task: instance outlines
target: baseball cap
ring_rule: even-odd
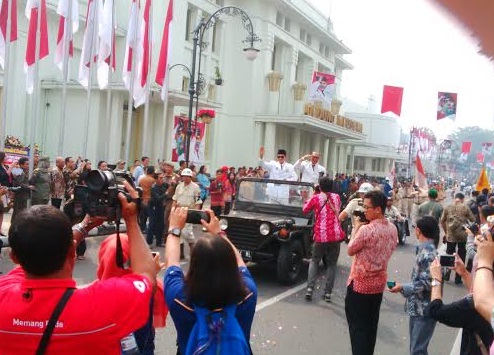
[[[181,175],[182,176],[187,176],[192,177],[193,175],[192,170],[188,168],[186,168],[182,170]]]
[[[428,197],[435,199],[438,197],[438,193],[436,189],[429,189],[428,193]]]
[[[369,183],[362,183],[362,184],[357,192],[362,193],[366,193],[371,191],[375,188]]]

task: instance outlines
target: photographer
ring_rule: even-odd
[[[35,206],[19,214],[9,231],[9,240],[12,260],[21,266],[0,279],[0,303],[4,305],[0,319],[0,342],[4,354],[28,354],[43,353],[49,343],[50,354],[120,354],[120,340],[145,324],[149,316],[149,307],[156,276],[156,266],[146,242],[140,232],[137,220],[137,206],[134,202],[139,195],[126,181],[124,185],[133,202],[128,202],[124,194],[119,192],[119,199],[129,238],[133,273],[120,278],[113,278],[103,281],[98,281],[85,288],[77,289],[73,275],[76,244],[88,235],[89,231],[103,221],[86,218],[83,222],[72,227],[65,214],[52,206]]]

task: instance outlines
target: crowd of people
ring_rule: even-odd
[[[325,260],[326,274],[322,298],[331,303],[341,245],[346,236],[341,223],[350,218],[353,227],[347,250],[352,260],[345,300],[345,311],[353,354],[373,354],[375,348],[381,303],[385,290],[405,297],[405,310],[409,317],[410,354],[425,354],[437,322],[463,329],[462,354],[488,354],[494,334],[490,323],[494,309],[494,243],[491,230],[494,225],[494,199],[488,191],[474,192],[467,203],[462,193],[457,193],[452,204],[444,207],[439,201],[445,194],[438,183],[423,197],[407,181],[401,186],[386,178],[381,182],[365,176],[327,175],[317,152],[303,156],[292,165],[286,161],[287,151],[279,149],[276,161],[264,161],[264,149],[260,149],[258,168],[222,166],[212,178],[204,165],[197,169],[180,161],[178,171],[172,162],[160,162],[154,167],[146,156],[127,169],[125,160],[113,165],[101,160],[97,165],[98,170],[128,171],[140,191],[127,181],[123,182],[127,195],[119,192],[119,201],[127,232],[110,235],[101,243],[98,255],[97,279],[88,287],[77,289],[73,276],[76,258],[83,259],[88,232],[105,222],[104,218],[75,215],[73,197],[76,186],[86,184],[92,167],[90,160],[57,157],[52,168],[48,157],[36,157],[33,175],[28,177],[29,163],[23,159],[10,166],[0,165],[0,193],[3,199],[2,215],[12,204],[13,214],[8,235],[12,260],[19,266],[0,279],[0,353],[68,354],[153,354],[155,347],[155,328],[165,327],[168,311],[177,331],[177,354],[250,354],[250,334],[257,301],[257,287],[239,252],[221,229],[218,216],[230,213],[235,196],[236,180],[240,178],[265,178],[316,183],[319,191],[308,198],[302,208],[304,213],[313,215],[313,242],[305,298],[311,302],[317,289],[319,262]],[[397,245],[399,231],[393,219],[411,222],[418,242],[410,282],[398,283],[388,278],[387,265]],[[442,288],[451,271],[455,271],[455,284],[466,284],[468,295],[452,304],[442,304]],[[206,233],[196,236],[192,224],[186,223],[189,209],[204,209],[210,218],[200,221]],[[446,243],[445,255],[451,255],[455,261],[448,266],[437,261],[440,242]],[[181,267],[182,243],[190,244],[190,258],[187,273]],[[164,257],[150,248],[164,248]],[[165,270],[163,280],[157,278],[160,270]],[[78,348],[82,338],[86,346]],[[0,163],[6,155],[0,152]],[[445,238],[440,239],[441,227]],[[26,208],[30,198],[32,207]]]

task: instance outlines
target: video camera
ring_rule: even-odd
[[[88,214],[92,217],[100,217],[110,221],[116,221],[120,218],[121,206],[118,200],[118,193],[122,192],[130,202],[130,196],[122,183],[126,181],[141,194],[141,190],[135,187],[132,177],[130,173],[121,171],[99,170],[91,170],[88,175],[85,181],[87,185],[76,185],[74,195],[74,214],[77,216],[84,216]]]

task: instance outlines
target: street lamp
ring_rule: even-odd
[[[197,121],[198,98],[205,85],[204,79],[200,71],[201,67],[202,51],[207,47],[207,43],[204,43],[203,38],[205,32],[210,28],[215,25],[220,15],[222,14],[234,17],[241,17],[244,29],[248,32],[248,36],[242,43],[248,43],[249,47],[245,48],[243,51],[247,59],[252,61],[257,58],[259,50],[254,47],[254,42],[260,41],[259,37],[254,33],[251,18],[241,9],[234,6],[226,6],[218,10],[207,19],[202,18],[193,32],[193,41],[192,64],[190,72],[189,89],[188,88],[189,98],[189,102],[188,123],[186,135],[185,158],[187,167],[189,163],[190,147],[190,142],[192,134],[192,120],[194,99],[196,99],[196,110],[195,121]],[[197,49],[199,46],[199,59],[197,59]],[[197,63],[197,79],[196,76],[196,61]]]

